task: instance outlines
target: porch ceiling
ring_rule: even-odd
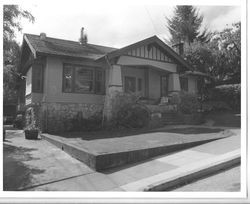
[[[148,66],[150,67],[159,69],[164,71],[173,72],[173,73],[177,72],[177,65],[175,64],[164,62],[153,60],[140,58],[129,56],[120,56],[117,62],[118,65],[129,66]]]

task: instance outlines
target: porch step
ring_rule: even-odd
[[[170,125],[175,125],[184,124],[183,120],[182,119],[177,113],[173,113],[169,112],[170,113],[164,113],[162,114],[162,118],[161,120],[163,124]]]

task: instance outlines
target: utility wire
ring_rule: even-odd
[[[158,33],[158,31],[154,23],[149,11],[146,6],[146,4],[144,7],[146,11],[153,26],[155,32]]]

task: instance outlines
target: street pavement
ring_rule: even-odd
[[[240,166],[239,166],[231,168],[225,171],[220,172],[215,175],[210,176],[191,183],[177,188],[172,191],[181,192],[191,192],[202,191],[207,192],[205,191],[222,192],[235,192],[240,191]]]
[[[140,191],[155,183],[165,179],[168,175],[179,175],[176,173],[182,173],[193,167],[200,168],[199,164],[213,164],[213,161],[239,151],[240,147],[240,129],[233,129],[235,135],[230,137],[218,140],[182,151],[172,154],[160,156],[146,161],[103,172],[96,172],[81,162],[73,158],[63,151],[44,140],[26,140],[22,131],[18,130],[7,130],[6,139],[4,143],[4,190],[52,191]],[[213,189],[207,189],[207,191],[213,191]]]

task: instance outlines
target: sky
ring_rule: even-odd
[[[129,4],[119,0],[119,4],[111,3],[104,3],[100,4],[92,1],[83,1],[76,3],[70,3],[63,1],[50,1],[49,7],[47,2],[43,3],[43,1],[29,2],[20,3],[20,7],[31,12],[35,18],[34,24],[30,23],[24,19],[22,22],[23,29],[22,33],[17,35],[18,42],[21,43],[23,33],[30,33],[39,35],[43,31],[48,37],[52,37],[76,41],[80,38],[80,27],[84,27],[87,34],[89,43],[109,46],[119,48],[154,35],[156,35],[162,38],[169,39],[170,35],[166,26],[166,21],[165,17],[172,18],[174,5],[170,5],[166,3],[162,2],[162,4],[153,4],[154,1],[144,4]],[[204,19],[202,27],[207,27],[210,31],[221,30],[227,26],[241,19],[241,10],[240,6],[206,6],[196,6],[199,11],[204,17]]]

